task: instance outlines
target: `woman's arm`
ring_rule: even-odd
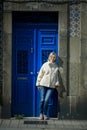
[[[37,88],[39,86],[40,88],[40,82],[43,77],[44,73],[44,66],[42,66],[38,74],[36,84]]]

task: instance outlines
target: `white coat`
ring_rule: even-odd
[[[56,88],[54,87],[59,85],[58,72],[58,65],[55,63],[51,63],[48,61],[49,62],[45,62],[42,66],[38,74],[36,84],[37,87],[43,86],[52,88]]]

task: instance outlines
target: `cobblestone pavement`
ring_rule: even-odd
[[[20,120],[16,119],[0,119],[0,130],[87,130],[87,120],[64,120],[52,119],[44,121],[41,121],[37,119],[32,119],[33,118],[29,119],[18,119]]]

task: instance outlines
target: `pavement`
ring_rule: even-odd
[[[71,120],[73,119],[68,120],[60,119],[62,120],[55,119],[45,120],[45,121],[34,118],[26,118],[22,119],[0,119],[0,130],[87,130],[87,120],[73,120],[75,119]]]

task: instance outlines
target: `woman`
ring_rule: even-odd
[[[51,52],[48,58],[48,61],[43,64],[40,70],[38,75],[36,84],[37,88],[41,90],[41,94],[40,107],[40,118],[41,120],[45,120],[48,119],[47,115],[48,103],[49,99],[51,96],[55,88],[55,87],[59,85],[58,72],[58,65],[56,63],[56,54],[55,52]]]

